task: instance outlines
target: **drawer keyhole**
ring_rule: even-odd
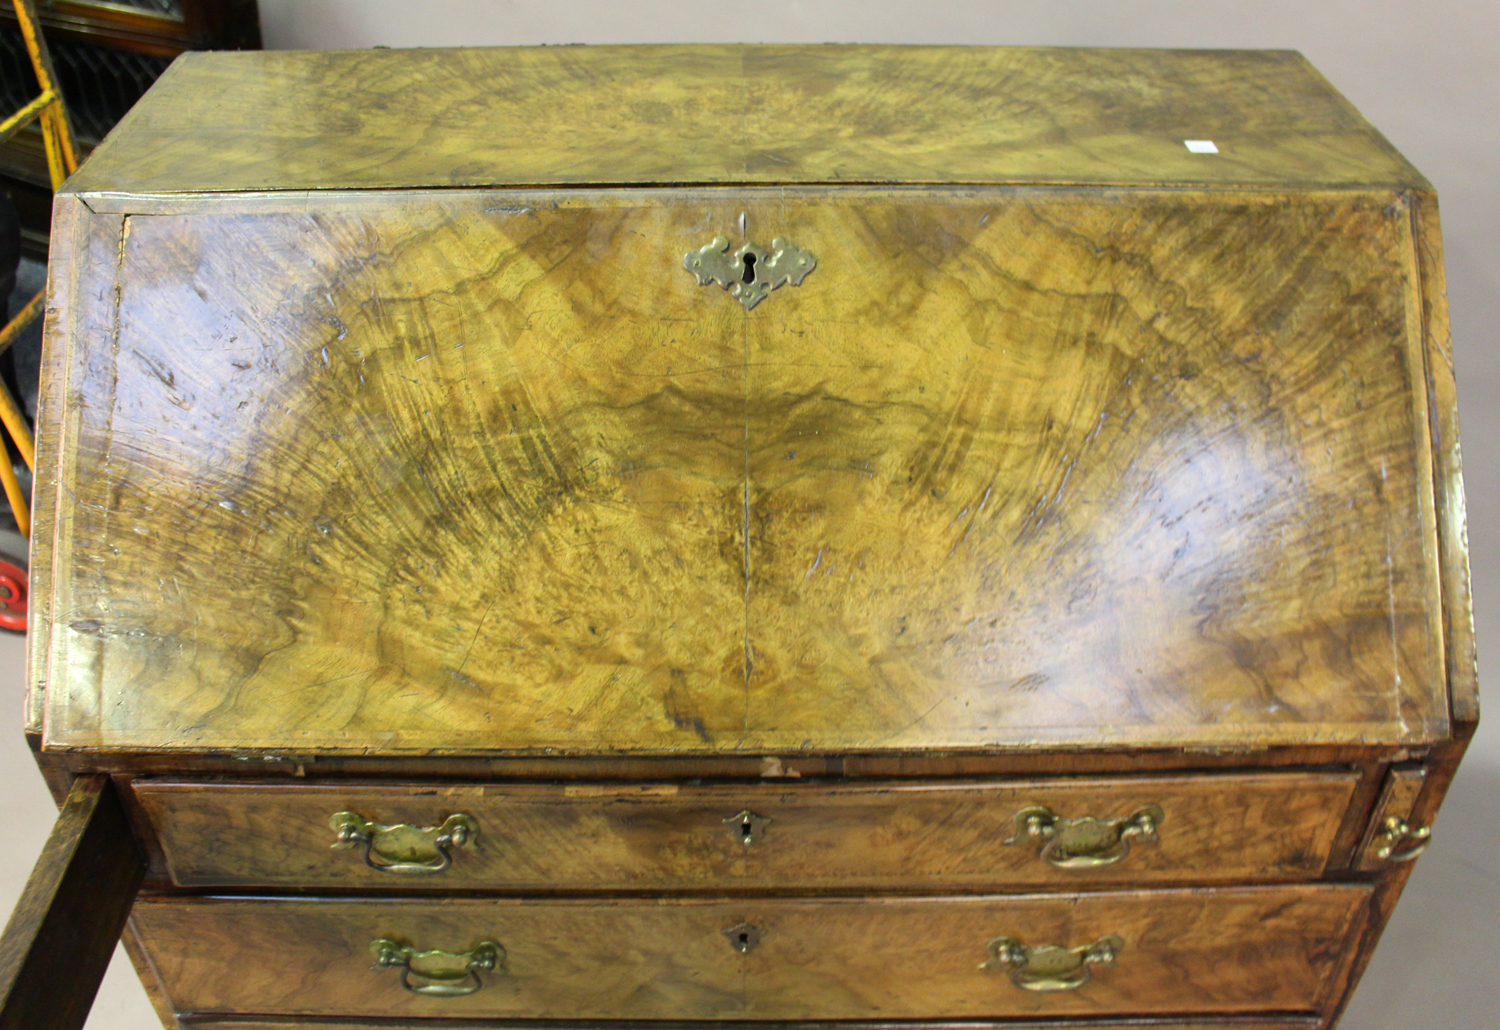
[[[747,848],[762,841],[765,837],[767,825],[772,821],[747,809],[722,821],[729,826],[734,837],[742,845]]]
[[[743,257],[743,261],[744,269],[741,278],[743,283],[750,284],[755,281],[755,269],[756,255],[752,252],[746,252]]]
[[[764,934],[762,929],[746,922],[742,922],[733,926],[721,930],[732,949],[741,954],[747,954],[756,948]]]

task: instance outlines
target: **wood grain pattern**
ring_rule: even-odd
[[[114,680],[103,707],[157,705],[114,674],[187,675],[186,692],[150,721],[155,744],[202,744],[229,712],[261,712],[260,741],[287,740],[279,712],[320,709],[349,735],[376,740],[387,733],[358,712],[369,689],[400,710],[394,739],[466,726],[475,743],[509,722],[546,729],[562,715],[554,682],[570,680],[592,698],[592,720],[677,731],[652,695],[633,691],[635,662],[740,696],[719,667],[738,662],[744,647],[729,640],[705,654],[698,645],[739,622],[743,587],[720,555],[739,509],[724,498],[742,492],[742,434],[721,406],[741,407],[743,369],[732,357],[729,306],[697,313],[698,297],[665,277],[644,285],[635,271],[647,260],[735,217],[728,208],[624,210],[595,225],[583,249],[550,218],[478,197],[481,209],[419,231],[426,239],[416,282],[389,280],[387,261],[359,256],[360,246],[382,246],[361,215],[336,219],[318,245],[303,231],[322,220],[296,214],[251,244],[261,217],[245,215],[237,242],[212,229],[201,253],[178,256],[225,280],[208,302],[158,252],[157,219],[127,220],[120,260],[141,259],[164,294],[121,304],[118,346],[146,380],[117,376],[93,363],[78,367],[81,420],[108,419],[105,464],[140,469],[136,501],[107,520],[132,537],[128,548],[166,546],[175,556],[150,575],[161,595],[105,586],[115,573],[73,575],[73,585],[108,590],[110,608],[159,644],[181,635],[205,610],[222,612],[221,641],[192,649],[118,647],[114,618],[67,620],[86,646],[68,649],[61,681]],[[300,437],[309,448],[274,481],[252,485],[259,471],[224,463],[251,422]],[[335,296],[275,273],[292,244],[317,266],[311,277],[327,283],[364,263],[374,278]],[[169,514],[192,453],[220,468],[216,482],[187,488],[210,519],[191,525]],[[375,669],[405,653],[399,664],[436,673],[443,699],[408,689],[405,670],[371,685],[347,661]],[[187,349],[145,327],[164,309],[180,324],[198,319],[209,350]],[[126,445],[122,424],[160,402],[181,414]],[[500,700],[474,673],[499,661],[530,687]],[[331,422],[296,429],[306,386]],[[335,647],[312,664],[291,642],[310,633]],[[91,716],[75,708],[47,730],[60,743]],[[288,290],[279,298],[233,300],[239,282],[253,294],[280,278]],[[266,563],[287,567],[290,593],[251,570]],[[366,446],[389,429],[399,434],[399,453]],[[234,272],[225,261],[225,245],[260,267]],[[387,505],[417,521],[391,536]],[[342,714],[327,705],[340,684],[354,688]],[[604,304],[615,329],[601,334],[593,314]],[[201,577],[211,565],[228,574],[223,585]],[[610,267],[611,283],[575,272]],[[513,336],[521,346],[502,356],[494,345]],[[572,425],[569,439],[547,433],[553,425]],[[636,382],[633,394],[616,389],[621,375]],[[659,384],[677,369],[687,386]],[[311,317],[317,340],[301,337]],[[588,594],[583,612],[568,598]],[[562,275],[535,274],[561,263]],[[202,452],[205,433],[220,442]]]
[[[1370,893],[1367,886],[1329,885],[996,898],[693,901],[317,900],[142,899],[135,916],[177,1011],[512,1018],[647,1019],[921,1019],[1128,1013],[1134,1015],[1313,1010],[1322,1002],[1329,974]],[[1029,941],[1087,943],[1110,932],[1126,939],[1118,962],[1079,990],[1043,995],[1017,989],[1004,974],[980,970],[988,940],[1003,934]],[[461,951],[488,937],[506,947],[505,969],[475,995],[432,999],[403,991],[392,970],[370,971],[369,942],[403,936],[419,947]],[[765,930],[759,946],[746,955],[732,949],[720,931],[744,921]]]
[[[159,1010],[224,1028],[561,1020],[861,1020],[868,1030],[952,1019],[979,1026],[1327,1027],[1363,968],[1408,871],[1386,870],[1370,886],[1232,886],[1340,874],[1356,862],[1391,766],[1427,770],[1426,787],[1400,804],[1430,821],[1478,717],[1454,386],[1435,198],[1427,183],[1298,54],[1044,49],[716,46],[194,55],[177,63],[58,197],[41,408],[28,730],[54,785],[71,773],[108,768],[138,779],[126,816],[160,838],[180,883],[379,892],[391,884],[328,844],[327,815],[369,807],[383,821],[433,822],[460,803],[481,815],[483,834],[443,880],[400,883],[406,898],[155,899],[139,908]],[[1085,880],[1005,845],[1019,803],[1118,816],[1156,801],[1167,810],[1159,841]],[[475,997],[447,1003],[409,995],[367,968],[372,937],[420,935],[413,943],[458,948],[497,935],[511,950],[506,972]],[[684,253],[716,236],[785,237],[813,252],[816,271],[747,314],[720,290],[696,287]],[[1085,991],[1037,997],[977,971],[990,936],[1067,944],[1120,932],[1128,947]],[[746,806],[773,818],[762,845],[745,851],[722,823]],[[761,948],[735,954],[718,932],[752,918],[769,930]],[[149,776],[225,776],[239,786],[152,781]],[[444,900],[412,888],[510,893]],[[947,784],[933,777],[1071,777]],[[1184,139],[1215,139],[1219,153],[1196,155]]]
[[[293,783],[306,779],[345,780],[376,777],[401,781],[441,780],[489,783],[497,780],[594,781],[722,780],[743,781],[836,777],[858,780],[952,778],[1284,769],[1312,766],[1338,768],[1426,757],[1431,747],[1327,745],[1225,747],[1212,750],[1098,748],[1085,751],[889,752],[854,755],[795,754],[581,755],[329,755],[280,749],[253,754],[43,750],[39,739],[32,740],[43,774],[54,779],[99,770],[122,776],[277,778]]]
[[[1365,927],[1340,971],[1327,1014],[1327,1027],[1335,1026],[1365,971],[1403,889],[1417,863],[1405,862],[1387,866],[1376,880],[1376,889],[1370,901]],[[1431,826],[1473,735],[1474,723],[1456,724],[1453,739],[1434,751],[1425,762],[1422,788],[1407,820],[1414,825]],[[1371,810],[1372,823],[1377,813]]]
[[[130,911],[145,870],[145,857],[131,833],[112,783],[103,775],[77,778],[0,940],[0,1027],[4,1030],[81,1030]]]
[[[179,1025],[168,998],[160,983],[149,954],[141,941],[132,921],[128,921],[121,937],[121,943],[141,984],[147,998],[165,1030],[178,1030]]]
[[[75,339],[87,334],[77,320],[79,313],[89,302],[76,294],[75,277],[101,260],[100,246],[117,248],[119,231],[114,219],[93,217],[86,206],[74,197],[55,197],[50,244],[58,259],[48,265],[48,298],[43,312],[45,340]],[[39,627],[49,622],[52,599],[51,577],[55,527],[34,525],[30,545],[30,627]],[[25,732],[40,735],[43,727],[49,648],[37,645],[45,640],[44,635],[28,633]],[[55,498],[62,463],[59,449],[62,433],[41,433],[36,440],[36,463],[33,473],[33,498]],[[35,424],[56,426],[59,430],[67,417],[62,375],[48,375],[39,382]]]
[[[77,338],[51,356],[76,403],[56,497],[38,497],[40,525],[58,532],[47,738],[50,746],[165,749],[698,751],[964,748],[1112,742],[1136,745],[1428,741],[1447,732],[1441,617],[1432,554],[1432,482],[1405,208],[1388,194],[1115,194],[1106,205],[1074,191],[738,192],[406,196],[214,199],[122,222],[119,288],[77,285],[116,300],[110,348]],[[748,314],[680,269],[681,254],[743,213],[755,232],[784,233],[822,253],[815,275]]]
[[[547,786],[234,785],[136,781],[134,790],[157,833],[176,884],[183,886],[266,886],[457,890],[804,888],[1004,889],[1193,880],[1203,883],[1319,877],[1356,779],[1355,774],[1281,774],[917,785],[757,784],[709,786],[667,784]],[[458,811],[478,819],[480,847],[455,850],[452,868],[439,875],[395,876],[366,868],[358,851],[332,850],[329,817],[347,809],[384,824],[437,825]],[[1121,819],[1148,803],[1161,806],[1165,814],[1156,842],[1138,842],[1118,864],[1090,870],[1057,869],[1040,858],[1038,843],[1003,844],[1016,833],[1015,815],[1027,806],[1044,805],[1065,818]],[[732,818],[745,809],[771,821],[762,839],[748,847],[736,838]]]
[[[1031,193],[1015,204],[987,196],[930,205],[899,199],[750,207],[752,224],[771,222],[788,238],[820,240],[822,268],[842,271],[838,289],[804,289],[773,317],[746,319],[750,387],[751,637],[755,678],[746,723],[786,733],[859,714],[890,731],[871,742],[892,747],[966,735],[975,744],[998,729],[1004,740],[1169,738],[1191,725],[1194,739],[1395,738],[1447,731],[1434,660],[1442,642],[1432,567],[1430,465],[1407,212],[1397,197],[1208,195],[1201,206],[1174,195],[1065,199]]]
[[[1429,825],[1414,821],[1417,801],[1424,788],[1427,770],[1422,765],[1395,767],[1390,769],[1376,804],[1371,811],[1366,830],[1357,853],[1356,868],[1363,870],[1380,869],[1392,864],[1387,856],[1381,856],[1378,852],[1382,845],[1392,843],[1384,839],[1387,818],[1401,819],[1414,830]],[[1393,842],[1397,852],[1416,846],[1417,840],[1403,839]]]
[[[1417,190],[1411,195],[1418,270],[1421,278],[1422,328],[1429,381],[1437,501],[1439,508],[1438,537],[1442,576],[1445,637],[1453,721],[1475,723],[1479,716],[1479,699],[1461,450],[1459,442],[1457,400],[1437,198],[1431,190]]]
[[[1021,182],[1359,184],[1424,185],[1419,174],[1297,53],[1286,51],[1180,51],[1135,49],[823,46],[620,46],[182,55],[67,186],[75,192],[376,188],[563,184]],[[1214,139],[1218,155],[1190,154],[1183,139]]]

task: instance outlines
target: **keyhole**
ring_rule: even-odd
[[[742,275],[742,281],[746,284],[750,284],[754,282],[755,276],[754,267],[756,259],[754,253],[746,253],[743,258],[744,268]]]
[[[771,820],[764,818],[749,810],[743,810],[730,817],[725,818],[723,822],[739,843],[748,849],[763,839],[767,825]]]
[[[731,927],[727,927],[720,931],[725,937],[731,948],[736,952],[743,955],[755,950],[762,935],[762,931],[749,923],[741,922]]]

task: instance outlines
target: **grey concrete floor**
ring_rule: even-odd
[[[0,843],[9,859],[0,864],[0,912],[8,918],[56,816],[56,809],[20,732],[24,680],[25,637],[0,630],[0,715],[4,728],[0,735],[0,818]],[[88,1021],[86,1030],[153,1030],[161,1026],[123,949],[118,949]]]

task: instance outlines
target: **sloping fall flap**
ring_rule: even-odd
[[[1427,741],[1447,732],[1430,463],[1408,210],[1396,194],[1046,189],[804,189],[365,192],[161,199],[130,214],[79,214],[46,373],[59,378],[41,433],[60,470],[36,506],[54,556],[45,648],[49,748],[627,752]],[[684,254],[740,226],[756,241],[783,236],[817,255],[816,269],[749,310],[683,269]]]

